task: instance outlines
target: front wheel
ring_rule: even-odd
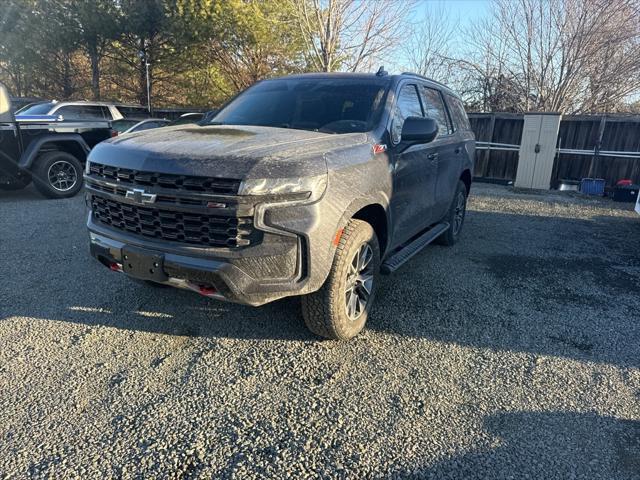
[[[76,195],[80,190],[82,186],[82,166],[79,160],[69,153],[58,151],[53,151],[44,154],[37,158],[33,171],[33,180],[36,187],[43,196],[50,198],[67,198]]]
[[[326,338],[338,340],[347,340],[357,335],[364,327],[373,303],[380,262],[380,251],[378,241],[372,226],[361,220],[352,219],[345,228],[340,239],[329,276],[319,291],[302,297],[302,310],[306,325],[313,333]]]

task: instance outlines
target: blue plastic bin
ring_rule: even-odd
[[[605,191],[605,179],[583,178],[581,182],[580,190],[583,194],[603,196]]]

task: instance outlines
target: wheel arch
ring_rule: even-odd
[[[355,212],[351,218],[362,220],[370,224],[377,236],[380,248],[381,255],[383,255],[386,250],[388,243],[388,224],[386,211],[379,203],[375,203],[366,206]]]
[[[387,198],[381,193],[354,200],[345,211],[342,216],[338,227],[338,231],[346,226],[349,221],[353,218],[365,221],[371,225],[379,240],[381,256],[383,256],[390,243],[390,224],[388,202]]]
[[[52,151],[63,151],[72,155],[78,159],[81,163],[85,162],[90,149],[82,137],[76,134],[62,134],[64,135],[46,136],[37,139],[30,143],[20,159],[20,167],[24,169],[31,168],[36,158],[42,153]]]

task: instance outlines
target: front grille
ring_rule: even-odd
[[[90,162],[90,175],[96,178],[116,182],[122,182],[128,185],[150,186],[189,192],[204,192],[209,194],[228,195],[234,195],[238,193],[240,184],[240,180],[223,178],[190,176],[148,172],[144,172],[131,169],[110,166]]]
[[[91,206],[94,218],[103,224],[117,229],[146,237],[200,246],[237,248],[249,245],[256,242],[259,232],[254,230],[251,217],[234,217],[181,212],[133,205],[118,202],[94,195],[91,198]]]
[[[182,206],[188,206],[205,207],[210,200],[204,199],[192,198],[167,195],[157,195],[156,202],[164,204],[168,204]],[[96,190],[102,192],[118,196],[125,197],[128,189],[123,186],[99,183],[88,178],[86,184],[91,190]]]

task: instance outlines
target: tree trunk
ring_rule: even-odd
[[[146,60],[142,59],[140,64],[139,73],[139,89],[138,100],[141,105],[147,105],[147,93],[146,70],[145,61]]]
[[[20,97],[24,96],[23,87],[22,77],[22,73],[19,67],[17,69],[17,74],[12,76],[13,77],[13,81],[15,88],[15,95],[16,97]]]
[[[96,45],[88,45],[88,51],[90,60],[92,76],[92,81],[91,85],[93,97],[93,99],[97,101],[101,99],[100,78],[100,61]]]
[[[74,91],[72,81],[71,67],[70,63],[70,59],[68,54],[64,54],[63,59],[63,73],[62,90],[63,99],[69,99],[73,95]]]

